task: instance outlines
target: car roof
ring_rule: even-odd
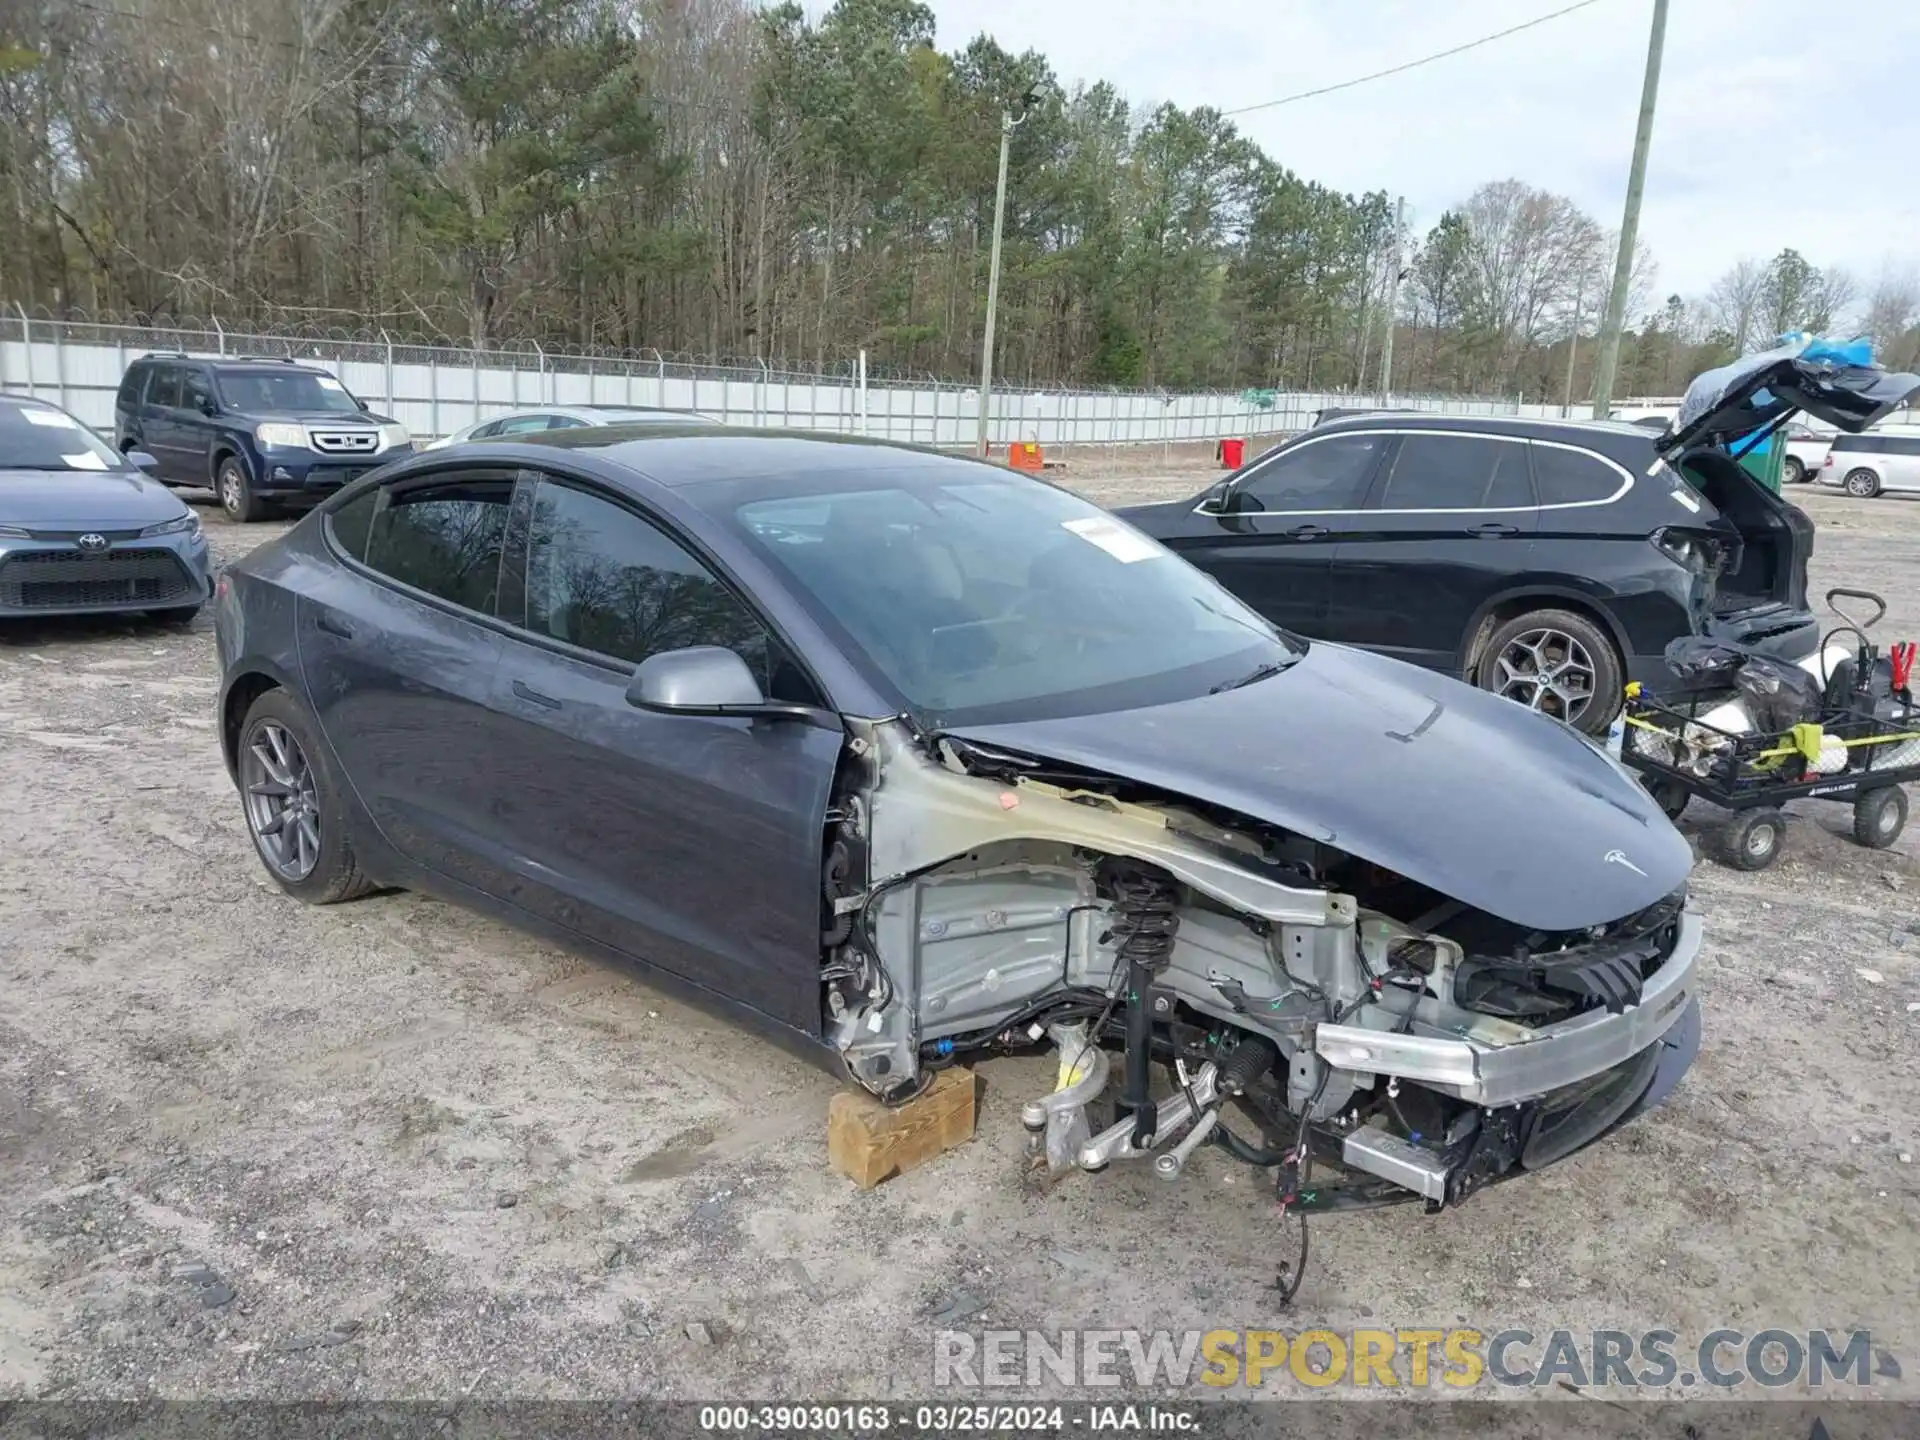
[[[796,479],[828,473],[843,474],[914,471],[952,473],[965,466],[970,476],[981,466],[1005,474],[1013,473],[977,460],[924,447],[864,437],[817,432],[744,427],[690,421],[686,423],[640,422],[536,433],[501,441],[480,442],[480,454],[489,449],[545,448],[587,452],[664,487],[682,489],[719,481],[790,475]],[[796,493],[814,488],[804,482],[795,484]]]
[[[1644,426],[1616,420],[1562,419],[1492,415],[1452,415],[1411,412],[1377,412],[1346,417],[1321,424],[1306,433],[1316,437],[1349,432],[1417,430],[1485,434],[1589,445],[1601,450],[1651,449],[1657,434]]]

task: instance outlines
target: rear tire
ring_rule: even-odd
[[[1856,796],[1853,809],[1853,832],[1856,843],[1867,849],[1886,849],[1900,837],[1907,819],[1908,803],[1903,788],[1896,784],[1861,791]]]
[[[1488,640],[1473,676],[1479,687],[1564,721],[1587,734],[1603,734],[1623,703],[1623,664],[1612,641],[1599,626],[1581,614],[1562,609],[1542,609],[1524,613],[1500,625]]]
[[[243,721],[237,754],[243,811],[254,846],[269,876],[288,894],[309,904],[324,905],[359,898],[377,887],[361,872],[351,847],[344,787],[332,775],[326,753],[307,714],[286,690],[277,688],[262,693],[250,706]]]
[[[255,493],[245,467],[238,457],[229,455],[222,458],[216,469],[215,489],[225,515],[233,523],[248,523],[265,519],[269,512],[268,504]]]
[[[1689,791],[1680,783],[1671,779],[1642,776],[1642,783],[1656,803],[1670,821],[1677,821],[1686,810],[1691,797]]]
[[[1844,477],[1843,486],[1847,494],[1860,498],[1874,498],[1881,492],[1881,484],[1878,475],[1870,469],[1862,468],[1850,472]]]
[[[1783,483],[1790,484],[1806,483],[1807,475],[1804,464],[1797,458],[1790,456],[1785,459],[1783,466]]]
[[[1731,868],[1750,872],[1765,869],[1777,858],[1784,833],[1784,817],[1777,808],[1763,807],[1736,814],[1718,836],[1718,858]]]

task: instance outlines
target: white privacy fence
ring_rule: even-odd
[[[543,404],[644,406],[695,410],[732,424],[824,430],[947,447],[971,447],[979,435],[977,389],[931,380],[868,379],[862,356],[824,374],[796,373],[757,364],[709,364],[648,354],[558,354],[525,343],[488,351],[413,345],[368,337],[314,338],[230,333],[221,328],[183,329],[40,319],[18,310],[0,316],[0,388],[57,402],[94,427],[111,433],[116,390],[129,361],[149,353],[286,356],[329,369],[371,408],[394,417],[420,438],[437,438],[503,410]],[[1028,390],[995,388],[988,432],[991,443],[1149,445],[1288,434],[1306,427],[1317,409],[1367,402],[1371,397],[1337,393],[1167,393],[1108,390]],[[1394,405],[1444,413],[1558,415],[1561,407],[1492,400],[1394,396]]]

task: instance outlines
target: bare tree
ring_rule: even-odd
[[[1873,344],[1876,356],[1884,365],[1905,369],[1920,362],[1920,274],[1911,268],[1896,268],[1889,266],[1883,270],[1867,300],[1864,327]]]
[[[1766,284],[1766,268],[1751,258],[1743,258],[1718,279],[1708,291],[1705,302],[1713,323],[1727,334],[1736,353],[1745,353],[1754,337],[1754,329]]]

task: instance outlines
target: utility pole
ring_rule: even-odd
[[[1655,0],[1640,107],[1612,285],[1602,326],[1594,383],[1593,419],[1606,419],[1610,409],[1619,348],[1637,238],[1637,230],[1658,87],[1669,0]]]
[[[1011,109],[1003,112],[1002,120],[991,249],[987,307],[983,335],[976,447],[976,453],[984,459],[989,451],[989,418],[1002,238],[1011,138],[1013,130],[1024,121],[1039,98],[1038,88],[1029,88],[1018,103],[1018,115]]]
[[[1395,331],[1397,316],[1397,298],[1402,269],[1403,254],[1402,241],[1405,204],[1404,196],[1397,198],[1392,239],[1389,282],[1386,304],[1386,331],[1382,353],[1380,378],[1381,404],[1390,404]]]

